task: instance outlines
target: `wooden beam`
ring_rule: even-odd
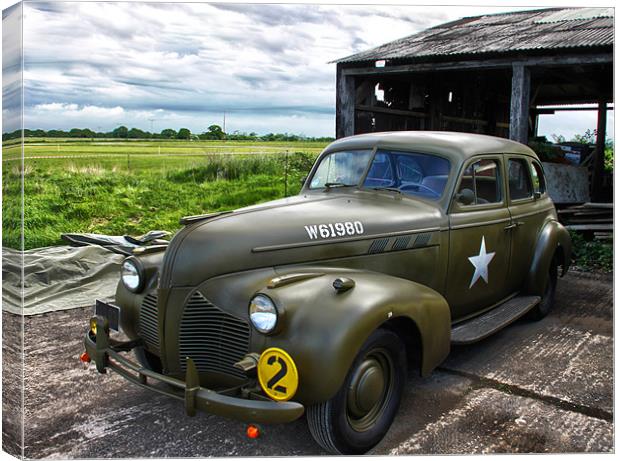
[[[537,107],[530,109],[534,112],[542,114],[553,114],[554,112],[565,111],[597,111],[600,109],[597,107],[568,107],[561,106],[557,107],[545,107],[541,108]],[[607,105],[605,110],[614,110],[614,107]]]
[[[415,117],[423,118],[429,116],[426,113],[406,110],[396,109],[386,107],[363,105],[356,105],[355,109],[361,111],[380,113],[392,115]]]
[[[426,62],[415,64],[388,66],[380,68],[372,67],[348,68],[342,69],[343,75],[382,75],[417,72],[428,72],[450,70],[463,70],[504,68],[509,69],[516,63],[525,66],[566,66],[613,63],[613,52],[606,53],[579,55],[562,55],[531,57],[522,57],[476,60],[468,60],[448,62]]]
[[[510,123],[509,138],[522,143],[527,144],[528,139],[529,117],[530,91],[531,81],[529,68],[521,64],[513,64],[512,86],[510,110]]]
[[[424,126],[428,130],[440,131],[442,129],[440,116],[441,112],[441,94],[442,90],[441,83],[436,78],[429,83],[429,116],[427,119],[427,125]]]
[[[545,97],[543,100],[542,96],[539,96],[537,103],[538,106],[548,106],[566,104],[574,105],[585,104],[597,104],[598,100],[602,99],[613,100],[613,94],[602,93],[602,94],[593,95],[587,98],[583,98],[576,94],[566,97]]]
[[[356,92],[355,87],[355,76],[348,76],[343,73],[340,65],[337,65],[337,71],[336,94],[336,138],[339,138],[354,135],[355,103]]]
[[[604,171],[604,158],[606,129],[606,117],[607,113],[606,106],[606,101],[599,101],[596,144],[594,155],[591,189],[591,194],[592,200],[596,202],[601,200],[603,179],[602,178]]]
[[[441,114],[440,117],[443,120],[455,122],[459,123],[463,123],[473,125],[477,125],[486,126],[488,123],[488,121],[480,119],[474,119],[459,117],[452,116],[448,116]]]

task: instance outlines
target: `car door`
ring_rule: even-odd
[[[506,154],[506,176],[508,180],[508,209],[511,216],[511,227],[510,225],[512,256],[508,278],[513,292],[522,287],[526,276],[529,271],[539,231],[547,215],[554,206],[546,191],[542,165],[530,157]]]
[[[504,171],[502,156],[498,154],[475,157],[466,164],[457,183],[449,214],[450,228],[449,265],[445,293],[452,311],[453,320],[463,319],[487,308],[501,300],[508,295],[509,285],[507,278],[510,259],[511,235],[509,230],[510,220],[503,177]],[[462,196],[473,195],[472,203],[463,203]]]

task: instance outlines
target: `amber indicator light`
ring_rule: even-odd
[[[248,438],[255,439],[257,439],[260,435],[260,431],[258,427],[254,425],[249,425],[247,428],[246,435],[247,433]]]

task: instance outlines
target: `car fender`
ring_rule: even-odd
[[[542,296],[544,292],[546,277],[553,257],[557,255],[559,258],[558,265],[562,266],[561,276],[565,275],[570,265],[572,246],[570,235],[566,228],[557,221],[551,220],[545,224],[538,236],[535,248],[534,255],[527,278],[525,290],[527,294]]]
[[[310,404],[325,401],[333,397],[341,386],[360,348],[371,333],[379,327],[401,321],[410,329],[404,329],[404,334],[419,335],[420,347],[421,373],[426,376],[448,355],[450,342],[450,311],[446,301],[436,290],[408,280],[374,272],[343,269],[301,268],[294,270],[278,271],[278,277],[299,273],[307,274],[293,282],[271,287],[267,286],[257,291],[267,295],[273,300],[282,314],[278,322],[277,333],[267,336],[253,331],[253,337],[262,336],[261,350],[271,347],[279,347],[289,353],[296,363],[299,376],[299,389],[295,399],[305,404]],[[337,278],[346,278],[354,281],[354,286],[346,291],[338,292],[333,285]]]

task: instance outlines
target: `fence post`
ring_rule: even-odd
[[[288,148],[285,152],[285,166],[284,185],[284,197],[288,197],[288,152],[289,154]]]

